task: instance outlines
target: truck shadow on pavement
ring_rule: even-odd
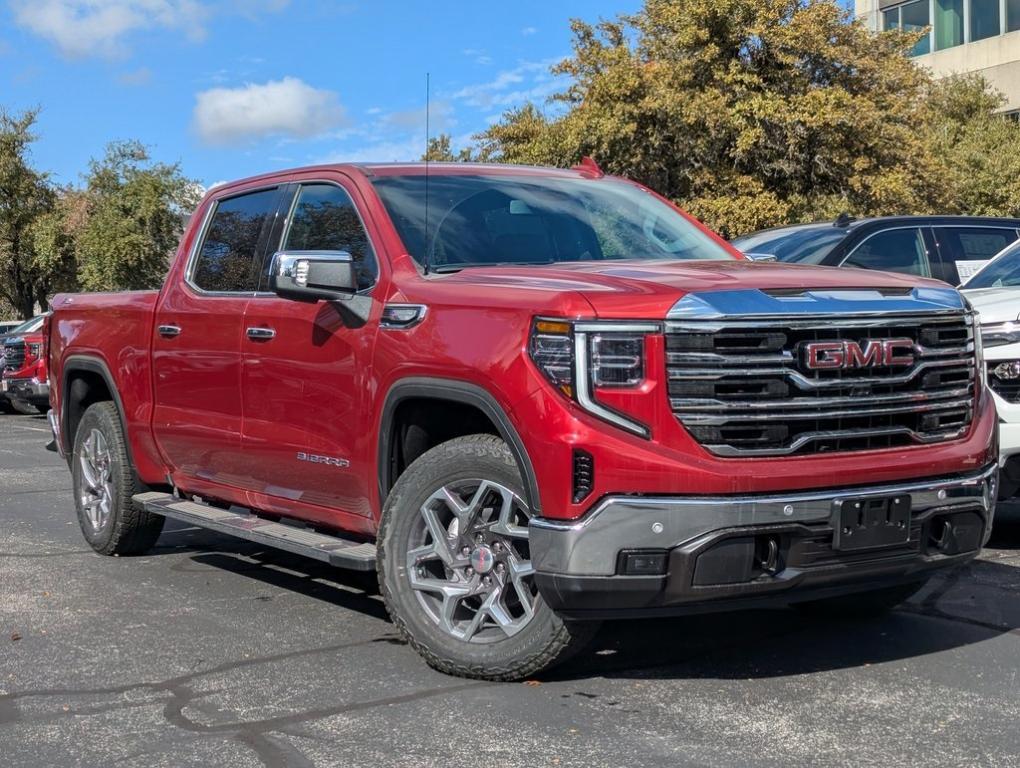
[[[778,677],[872,665],[925,656],[976,643],[991,641],[1005,634],[1020,635],[1020,518],[999,524],[984,558],[932,579],[921,592],[886,617],[828,620],[805,616],[790,608],[665,618],[605,622],[592,643],[574,659],[540,678],[552,682],[598,677],[645,679],[748,679]],[[342,571],[309,559],[170,522],[153,554],[186,552],[190,555],[171,566],[173,571],[194,572],[210,569],[226,571],[384,621],[389,621],[373,575]]]

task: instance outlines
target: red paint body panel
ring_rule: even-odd
[[[584,412],[544,380],[526,352],[533,317],[662,320],[671,306],[687,292],[725,289],[903,287],[939,283],[890,274],[749,262],[732,250],[734,261],[655,263],[639,261],[470,269],[453,274],[423,276],[404,248],[370,182],[370,175],[422,173],[419,166],[325,166],[249,179],[212,190],[194,217],[161,292],[56,296],[49,353],[53,374],[50,401],[60,409],[63,366],[75,355],[100,361],[108,368],[119,395],[139,476],[150,485],[163,483],[168,474],[182,490],[371,536],[380,513],[378,438],[386,395],[396,383],[414,376],[469,382],[487,391],[516,427],[536,472],[543,516],[570,520],[584,513],[601,496],[613,493],[709,495],[801,490],[848,484],[893,482],[960,473],[989,464],[994,458],[995,413],[988,396],[981,396],[971,430],[964,438],[934,446],[784,458],[726,459],[711,455],[688,435],[671,412],[665,390],[664,336],[651,334],[646,341],[646,381],[638,389],[598,391],[599,400],[651,427],[651,440],[637,438]],[[291,302],[266,294],[203,296],[184,281],[185,265],[201,223],[215,199],[251,189],[310,180],[329,180],[345,186],[358,206],[381,266],[367,322],[359,328],[344,324],[334,305]],[[581,504],[571,503],[571,453],[576,446],[595,456],[595,489]],[[429,307],[423,323],[409,330],[386,330],[378,322],[386,302],[420,303]],[[484,173],[586,177],[585,172],[486,166]],[[298,451],[348,460],[348,468],[296,461]],[[254,342],[244,334],[247,327],[274,328],[275,338]],[[181,327],[181,335],[167,340],[156,332],[163,323]],[[480,173],[478,166],[442,166],[441,173]]]

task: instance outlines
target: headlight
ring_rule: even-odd
[[[645,377],[645,336],[660,329],[656,323],[576,322],[539,318],[533,324],[529,347],[530,356],[543,375],[561,392],[589,413],[628,431],[646,438],[650,436],[650,431],[645,425],[598,402],[594,391],[597,387],[625,388],[638,386]]]
[[[566,396],[574,398],[574,344],[570,322],[538,319],[534,322],[529,346],[531,358],[549,381]]]
[[[640,384],[644,377],[644,335],[600,333],[591,336],[591,364],[593,380],[596,386],[627,387]]]
[[[991,375],[1002,381],[1014,381],[1020,378],[1020,361],[1009,361],[997,364],[991,371]]]
[[[980,332],[981,340],[984,347],[989,347],[1000,346],[1020,342],[1020,323],[1010,322],[980,325]]]

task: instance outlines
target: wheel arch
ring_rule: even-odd
[[[124,414],[124,407],[113,377],[105,361],[95,356],[76,354],[68,357],[64,362],[61,373],[61,389],[60,436],[63,450],[68,457],[73,449],[75,431],[86,408],[93,403],[108,400],[113,402],[116,408],[120,425],[124,435],[129,459],[134,467],[135,463]],[[82,373],[99,378],[105,386],[108,397],[100,397],[93,400],[76,402],[72,396],[71,387],[72,381],[82,376],[75,376]]]
[[[541,513],[541,503],[535,471],[522,439],[505,411],[492,394],[480,386],[458,380],[427,377],[413,377],[398,381],[390,387],[384,402],[379,431],[377,462],[378,484],[380,503],[384,503],[399,474],[394,471],[391,460],[395,437],[395,419],[399,406],[409,400],[433,400],[474,408],[488,419],[497,433],[508,446],[518,466],[523,480],[527,504],[534,513]]]

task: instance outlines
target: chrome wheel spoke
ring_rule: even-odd
[[[425,612],[444,632],[462,641],[476,643],[496,642],[519,633],[534,616],[535,591],[533,585],[534,569],[527,558],[528,520],[530,512],[523,500],[510,489],[490,480],[464,480],[441,488],[432,494],[420,508],[420,517],[406,554],[409,582]]]
[[[80,504],[88,522],[94,531],[98,531],[104,527],[111,516],[115,494],[115,488],[111,455],[105,438],[99,430],[93,429],[82,443],[79,458],[79,464],[81,487],[79,494]]]

